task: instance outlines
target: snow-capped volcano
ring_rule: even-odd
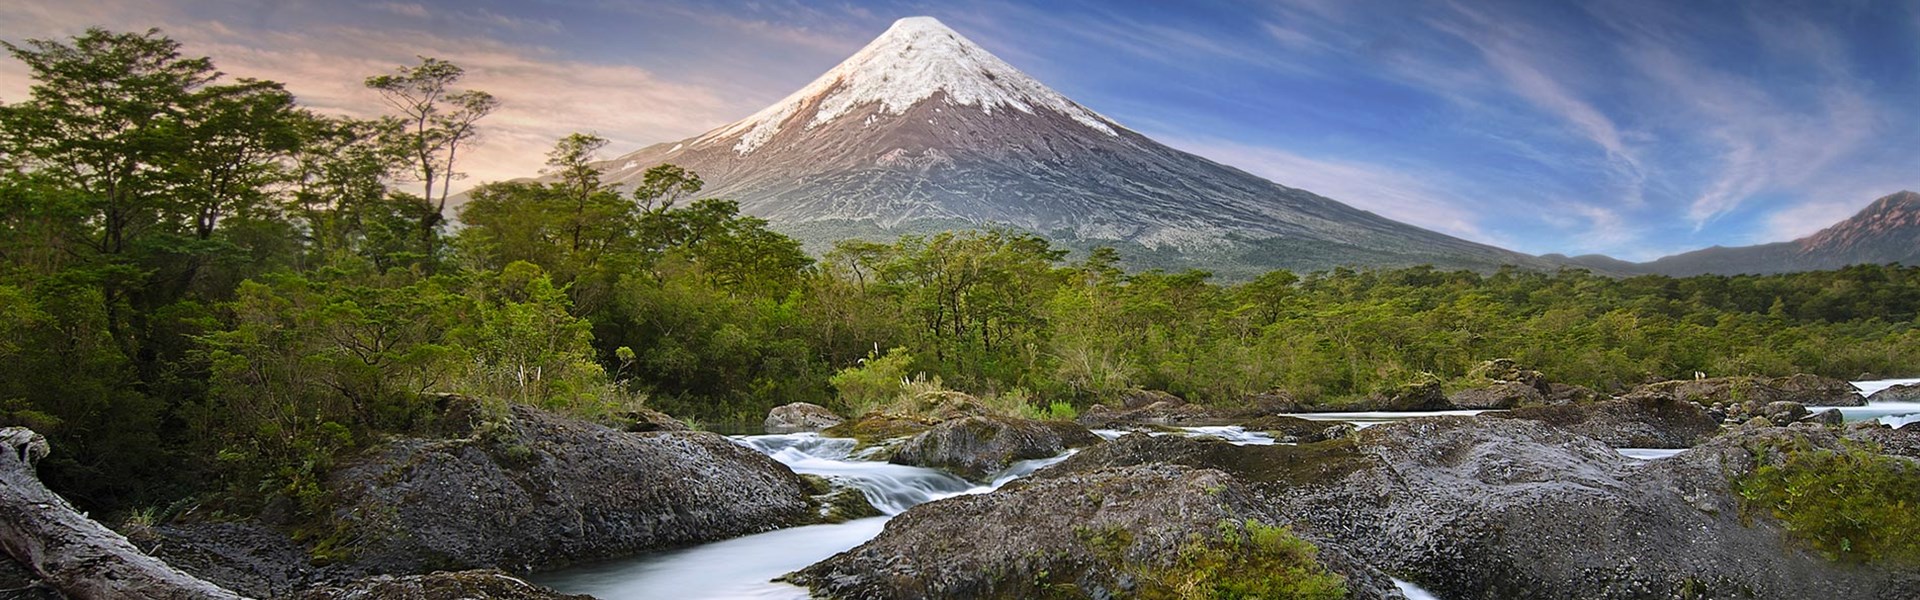
[[[720,140],[739,139],[733,150],[744,155],[751,152],[789,124],[793,116],[811,108],[811,117],[795,125],[809,130],[846,115],[859,107],[876,104],[882,114],[897,115],[940,93],[949,105],[975,107],[990,115],[996,110],[1016,110],[1031,114],[1037,109],[1052,111],[1108,135],[1118,135],[1110,121],[1078,105],[987,52],[929,16],[902,19],[860,51],[801,90],[747,118],[696,139],[695,145]]]
[[[702,195],[737,200],[745,213],[762,217],[817,249],[847,236],[886,240],[898,235],[959,227],[1004,226],[1037,232],[1069,246],[1117,245],[1140,266],[1200,267],[1238,276],[1272,268],[1323,268],[1341,264],[1386,265],[1432,264],[1486,268],[1503,264],[1546,266],[1540,259],[1454,238],[1390,220],[1161,145],[1061,95],[931,17],[901,19],[865,47],[799,91],[750,116],[691,139],[651,146],[602,164],[611,183],[632,183],[653,166],[670,162],[699,173],[708,184]]]

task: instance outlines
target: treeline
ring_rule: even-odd
[[[1205,272],[1127,272],[1111,249],[1074,257],[1031,234],[975,230],[841,245],[818,259],[727,200],[703,198],[698,174],[662,165],[625,190],[605,183],[591,164],[605,140],[573,134],[554,145],[544,182],[494,183],[473,188],[453,228],[444,219],[460,156],[496,104],[486,93],[459,88],[460,68],[432,58],[365,81],[390,114],[374,120],[324,116],[300,107],[279,83],[227,79],[162,35],[93,31],[69,40],[6,45],[36,79],[29,98],[0,106],[0,424],[32,426],[54,440],[44,479],[87,509],[125,509],[196,497],[243,509],[283,499],[312,512],[325,505],[324,473],[383,435],[433,430],[445,409],[442,392],[480,397],[495,415],[511,401],[608,421],[642,405],[704,420],[756,419],[778,403],[809,401],[847,409],[831,382],[869,382],[875,373],[1033,405],[1097,402],[1132,388],[1162,389],[1196,401],[1227,403],[1274,390],[1328,406],[1419,379],[1459,380],[1480,360],[1511,357],[1562,380],[1609,390],[1660,377],[1811,372],[1842,377],[1920,373],[1920,269],[1870,266],[1785,276],[1611,279],[1582,271],[1470,273],[1426,269],[1271,274],[1243,283],[1214,282]]]

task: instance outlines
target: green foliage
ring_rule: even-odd
[[[1093,554],[1117,565],[1119,571],[1135,579],[1137,598],[1156,600],[1339,600],[1350,595],[1344,577],[1327,569],[1317,558],[1318,548],[1293,534],[1289,528],[1252,521],[1221,520],[1210,535],[1194,534],[1180,547],[1171,563],[1162,565],[1140,565],[1127,558],[1135,538],[1123,528],[1078,531],[1079,536]]]
[[[840,370],[828,380],[837,392],[841,407],[849,414],[859,415],[896,401],[907,392],[910,381],[910,371],[914,358],[904,348],[892,348],[884,354],[871,353],[857,365]]]
[[[1920,517],[1913,512],[1920,503],[1920,465],[1862,447],[1849,447],[1839,451],[1792,445],[1780,448],[1778,460],[1762,466],[1736,483],[1746,510],[1759,510],[1781,521],[1794,536],[1832,560],[1850,562],[1882,562],[1902,564],[1920,563]]]
[[[1175,564],[1164,569],[1150,571],[1143,582],[1141,598],[1202,599],[1336,600],[1346,598],[1348,594],[1344,576],[1329,571],[1317,561],[1317,547],[1296,536],[1285,526],[1272,526],[1249,520],[1243,523],[1224,521],[1218,524],[1215,539],[1196,538],[1181,548]]]

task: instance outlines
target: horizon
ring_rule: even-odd
[[[229,2],[214,6],[156,0],[0,7],[0,40],[60,39],[95,25],[122,31],[157,27],[232,75],[281,80],[307,105],[325,112],[355,112],[371,105],[360,81],[427,54],[468,67],[470,86],[500,95],[507,105],[487,122],[464,185],[535,175],[554,139],[573,131],[595,132],[614,141],[602,158],[691,137],[743,118],[801,88],[904,17],[930,15],[1067,97],[1151,138],[1227,165],[1416,226],[1532,254],[1602,254],[1639,262],[1693,249],[1784,241],[1811,234],[1889,194],[1920,187],[1917,143],[1876,134],[1920,125],[1920,109],[1900,102],[1920,89],[1920,9],[1891,2],[1758,8],[1611,3],[1582,7],[1419,5],[1412,25],[1375,16],[1410,12],[1301,0],[1258,6],[1075,5],[1062,8],[996,3],[965,11],[883,1],[816,9],[795,4],[443,3],[362,2],[319,10],[297,4]],[[29,84],[19,62],[0,65],[0,102],[18,101]]]

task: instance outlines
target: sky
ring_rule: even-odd
[[[307,105],[325,112],[371,117],[382,106],[361,80],[432,55],[468,68],[467,86],[496,94],[505,106],[484,121],[481,143],[462,164],[466,185],[535,174],[555,139],[580,130],[610,138],[609,157],[653,143],[689,137],[747,116],[810,82],[904,16],[932,15],[1015,66],[1095,111],[1166,144],[1408,223],[1529,253],[1604,254],[1638,261],[1712,245],[1744,245],[1799,238],[1846,217],[1881,196],[1920,184],[1920,1],[1821,1],[1603,0],[1583,3],[1524,0],[1009,1],[579,0],[112,0],[0,0],[0,40],[62,38],[96,26],[122,31],[157,27],[232,75],[282,81]],[[32,82],[19,62],[0,58],[0,103],[24,98]]]

